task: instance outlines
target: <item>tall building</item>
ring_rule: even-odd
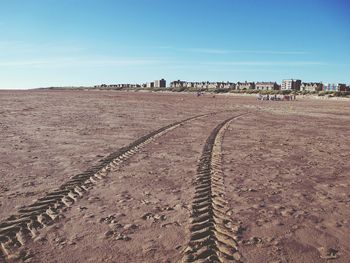
[[[166,80],[162,79],[160,80],[155,80],[154,83],[154,87],[159,88],[165,88],[166,86]]]
[[[153,88],[155,83],[153,82],[147,82],[146,85],[147,88]]]
[[[292,90],[299,91],[301,86],[301,80],[298,80],[290,79],[288,80],[283,80],[281,86],[281,90]]]

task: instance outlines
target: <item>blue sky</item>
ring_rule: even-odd
[[[137,83],[165,77],[169,81],[177,79],[189,80],[230,81],[242,81],[246,80],[261,81],[275,80],[279,82],[285,78],[299,78],[305,81],[342,82],[350,83],[350,0],[267,0],[263,1],[247,0],[176,0],[59,0],[0,0],[0,89],[17,88],[30,88],[50,86],[91,85],[106,83]]]

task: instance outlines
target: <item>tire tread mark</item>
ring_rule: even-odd
[[[109,172],[157,138],[187,122],[200,118],[216,114],[219,112],[212,112],[214,113],[203,114],[195,116],[170,124],[141,137],[127,146],[121,148],[110,154],[96,165],[84,172],[73,176],[58,188],[50,192],[32,204],[20,208],[17,213],[10,216],[0,223],[0,261],[17,257],[21,254],[18,251],[27,241],[36,237],[40,229],[54,223],[62,217],[65,210],[71,206],[94,186],[94,185],[108,175]]]
[[[221,123],[214,128],[206,141],[197,169],[197,177],[194,184],[195,194],[192,206],[192,220],[190,228],[190,240],[184,256],[181,262],[241,262],[241,256],[238,250],[237,243],[233,237],[232,231],[230,227],[231,222],[229,217],[226,213],[227,211],[225,197],[225,190],[224,179],[221,167],[221,150],[224,133],[232,121],[246,114],[245,113],[230,118]]]

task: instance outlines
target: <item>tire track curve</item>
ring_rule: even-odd
[[[190,228],[190,240],[188,246],[185,251],[185,255],[182,262],[240,262],[241,256],[238,251],[237,244],[233,237],[232,229],[232,222],[227,214],[228,208],[226,207],[224,178],[221,166],[221,151],[224,134],[226,130],[232,121],[246,114],[246,113],[229,118],[215,127],[207,139],[197,169],[197,176],[195,180],[195,194],[192,206],[192,220]]]
[[[10,216],[0,223],[0,260],[21,258],[25,260],[28,256],[25,251],[19,251],[29,239],[33,239],[38,236],[39,230],[45,227],[53,224],[63,216],[64,211],[73,205],[76,201],[84,196],[89,190],[93,188],[94,184],[105,177],[119,165],[157,138],[187,122],[200,118],[216,114],[219,112],[214,113],[204,114],[195,116],[170,124],[152,132],[138,139],[127,146],[122,148],[112,153],[105,158],[101,160],[99,164],[84,172],[73,176],[58,188],[48,193],[43,197],[38,199],[32,204],[20,208],[17,213]]]

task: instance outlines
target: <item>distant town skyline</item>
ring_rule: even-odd
[[[173,80],[167,85],[165,78],[144,83],[118,83],[108,84],[104,83],[90,88],[115,90],[144,89],[154,90],[155,87],[158,90],[162,88],[165,90],[178,91],[194,91],[229,92],[238,90],[241,91],[258,91],[256,92],[265,91],[290,91],[313,92],[343,92],[344,94],[350,92],[350,85],[343,83],[304,82],[297,79],[286,79],[282,80],[280,85],[277,81],[260,82],[258,81],[247,82],[249,81],[240,82],[218,81],[219,82],[199,81]],[[68,88],[66,87],[48,87],[51,88]],[[79,89],[83,87],[75,87]]]
[[[141,83],[156,79],[198,81],[279,81],[283,79],[301,79],[306,82],[344,83],[350,84],[350,2],[345,0],[326,1],[314,0],[276,1],[278,0],[256,1],[221,0],[217,1],[201,0],[186,1],[136,0],[125,1],[41,0],[22,1],[16,0],[2,0],[0,11],[0,89],[22,89],[55,86],[91,86],[103,83]]]

